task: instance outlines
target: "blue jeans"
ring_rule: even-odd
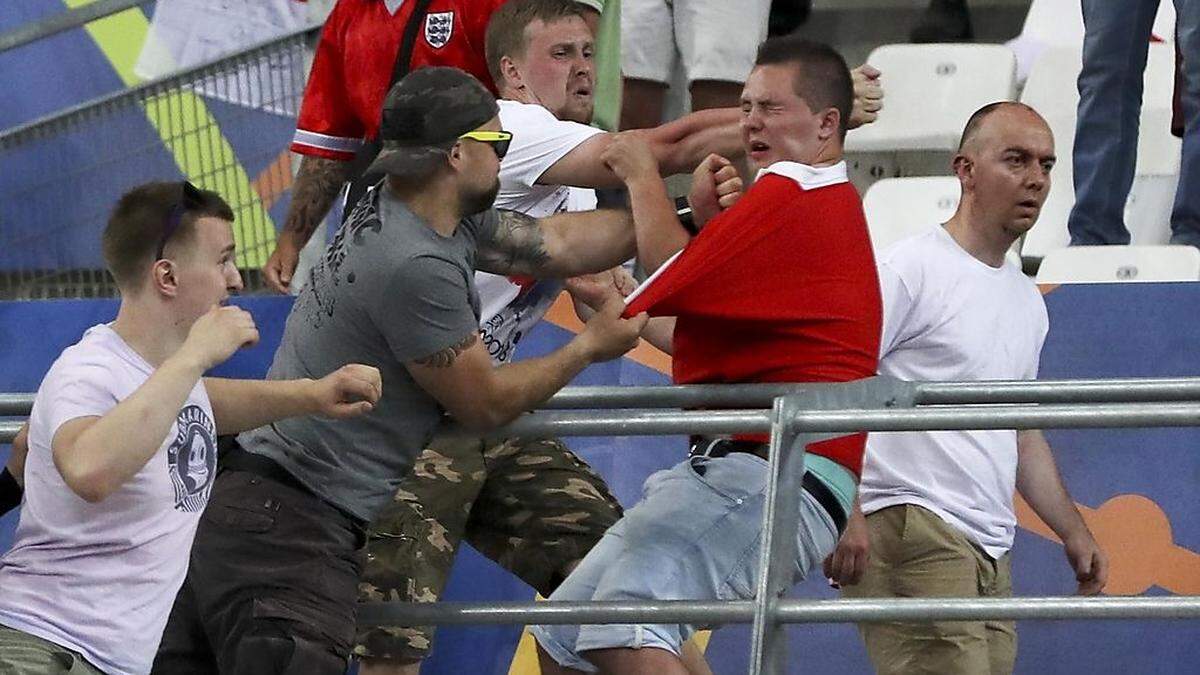
[[[1159,0],[1082,0],[1085,34],[1081,71],[1078,82],[1080,98],[1073,156],[1076,203],[1067,222],[1072,245],[1129,244],[1130,235],[1124,224],[1124,209],[1135,171],[1143,80],[1149,39]],[[1200,52],[1200,0],[1174,0],[1177,13],[1177,40],[1184,57],[1184,90],[1181,95],[1185,125],[1179,181],[1171,219],[1172,243],[1200,246],[1200,191],[1194,181],[1200,178]]]
[[[645,483],[643,499],[611,528],[551,597],[550,601],[640,601],[686,599],[749,599],[754,593],[769,472],[767,462],[748,453],[736,453],[720,458],[694,457],[651,476]],[[695,625],[634,625],[536,626],[531,629],[540,646],[560,665],[589,672],[597,670],[579,654],[593,649],[655,647],[679,654],[681,645],[694,633]],[[801,520],[796,534],[800,557],[794,562],[797,582],[833,550],[838,534],[830,516],[805,490],[799,493]]]

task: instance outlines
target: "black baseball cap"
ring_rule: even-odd
[[[462,134],[472,131],[486,123],[498,114],[498,106],[493,96],[478,80],[461,70],[451,67],[425,67],[412,72],[393,85],[387,95],[382,109],[379,136],[382,149],[367,171],[371,173],[406,174],[421,164],[440,160]]]

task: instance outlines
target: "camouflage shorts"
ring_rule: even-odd
[[[479,440],[437,440],[416,460],[412,473],[403,481],[392,503],[375,519],[369,534],[358,600],[435,602],[445,586],[459,543],[464,540],[547,597],[562,580],[567,567],[585,555],[609,527],[621,517],[623,511],[599,475],[559,441],[513,439],[488,445]],[[429,653],[434,627],[364,627],[356,633],[355,655],[409,662],[423,659]]]

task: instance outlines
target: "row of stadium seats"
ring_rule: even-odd
[[[1037,262],[1068,245],[1067,219],[1074,201],[1072,155],[1078,96],[1076,81],[1081,68],[1081,49],[1077,46],[1048,47],[1038,55],[1023,89],[1018,93],[1015,55],[1004,45],[885,45],[873,51],[867,61],[884,72],[887,95],[885,112],[876,123],[848,135],[846,149],[853,180],[865,194],[873,234],[879,242],[895,241],[905,232],[906,213],[921,213],[922,224],[945,221],[957,203],[958,181],[934,181],[922,188],[913,183],[879,184],[887,178],[951,175],[950,162],[969,114],[985,104],[999,100],[1021,100],[1039,111],[1048,120],[1056,140],[1057,163],[1052,174],[1052,188],[1038,221],[1019,245],[1020,257]],[[1175,52],[1169,43],[1149,44],[1135,180],[1124,212],[1134,245],[1157,246],[1168,244],[1169,218],[1179,172],[1180,140],[1169,134]]]
[[[1190,246],[1150,245],[1135,245],[1125,246],[1097,246],[1057,247],[1048,251],[1042,259],[1036,278],[1038,283],[1056,284],[1071,283],[1200,281],[1200,250]],[[878,252],[897,241],[950,218],[958,206],[960,191],[958,178],[951,176],[888,178],[873,183],[864,196],[863,203],[874,247]],[[1010,255],[1019,260],[1019,252],[1014,248]]]

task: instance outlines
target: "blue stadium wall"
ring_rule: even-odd
[[[1048,432],[1067,483],[1113,560],[1111,592],[1155,595],[1200,593],[1200,516],[1196,495],[1200,480],[1200,433],[1195,429]],[[1058,287],[1046,295],[1052,326],[1042,359],[1042,378],[1200,375],[1200,320],[1200,291],[1199,284]],[[1026,622],[1019,626],[1019,673],[1190,673],[1200,671],[1200,626],[1197,622]],[[33,391],[54,358],[90,325],[112,319],[116,305],[110,301],[51,301],[0,304],[0,391]],[[618,439],[570,439],[570,445],[603,473],[624,505],[634,504],[646,475],[679,459],[684,442],[675,438],[626,438]],[[522,631],[517,627],[443,628],[424,673],[535,673],[523,660],[513,661]],[[1046,530],[1023,513],[1014,553],[1015,585],[1018,595],[1065,595],[1075,587],[1060,545],[1040,533]],[[853,627],[843,625],[795,627],[791,631],[791,672],[869,673],[870,669]],[[445,598],[457,600],[511,600],[533,598],[533,591],[469,549],[462,551]],[[247,298],[239,302],[254,314],[262,330],[262,344],[237,355],[216,374],[254,377],[264,372],[281,332],[290,301],[279,298]],[[733,626],[714,631],[706,651],[717,674],[746,672],[749,629]],[[627,359],[590,368],[576,383],[643,385],[667,381],[662,372]],[[570,330],[545,322],[521,344],[525,357],[550,350],[570,337]],[[794,590],[797,597],[833,597],[823,579],[811,579]],[[0,551],[10,545],[17,514],[0,519]]]

